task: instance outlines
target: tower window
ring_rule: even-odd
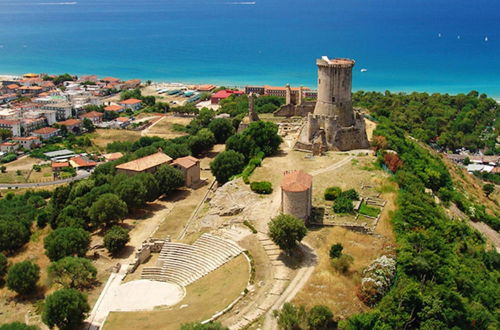
[[[332,97],[332,102],[335,102],[335,97]]]

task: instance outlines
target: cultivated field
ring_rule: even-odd
[[[140,131],[136,131],[116,129],[96,129],[95,133],[93,133],[92,140],[93,144],[103,151],[105,151],[107,144],[116,141],[134,141],[138,140],[141,136]]]

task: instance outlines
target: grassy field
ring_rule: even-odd
[[[141,137],[141,133],[139,131],[135,131],[115,129],[96,129],[95,133],[93,133],[92,140],[93,144],[103,151],[105,151],[106,144],[116,141],[136,141]]]
[[[200,321],[208,318],[217,312],[222,310],[230,303],[237,298],[247,285],[249,268],[246,258],[242,254],[201,279],[186,287],[186,297],[177,305],[165,310],[159,310],[143,312],[111,312],[104,325],[103,329],[107,330],[124,329],[177,329],[184,323]],[[180,306],[188,306],[183,308]]]
[[[172,128],[174,124],[187,125],[193,118],[181,117],[166,116],[162,118],[147,131],[147,136],[158,136],[165,139],[171,139],[177,137],[187,135],[183,132],[176,131]]]

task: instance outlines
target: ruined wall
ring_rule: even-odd
[[[316,102],[314,101],[306,101],[304,102],[296,105],[290,104],[286,104],[282,106],[272,114],[276,117],[280,116],[283,117],[288,117],[297,116],[306,117],[308,114],[313,112],[315,107]]]

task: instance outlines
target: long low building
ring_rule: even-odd
[[[172,158],[162,152],[157,152],[157,153],[144,157],[125,163],[116,166],[117,172],[122,173],[129,175],[135,175],[141,173],[152,173],[156,172],[159,167],[166,164],[170,164],[172,162]]]

